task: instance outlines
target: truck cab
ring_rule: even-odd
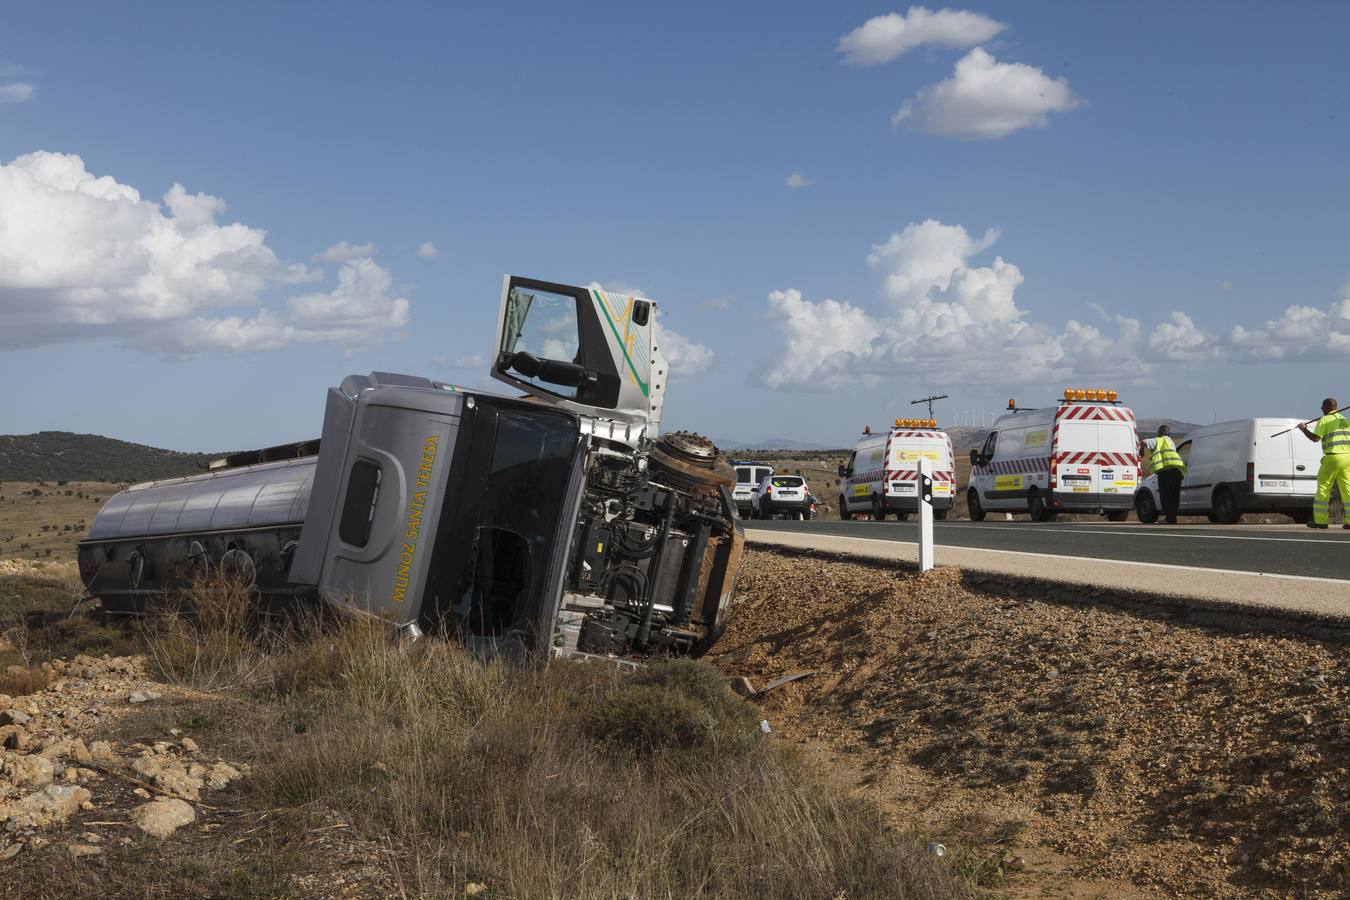
[[[212,572],[243,578],[262,605],[315,601],[357,615],[378,617],[408,634],[443,633],[486,655],[634,656],[655,653],[701,653],[713,644],[725,623],[744,537],[729,493],[735,474],[706,438],[680,433],[657,435],[666,373],[654,330],[655,304],[643,298],[507,275],[504,281],[491,376],[526,394],[515,398],[390,372],[351,376],[328,392],[321,438],[232,456],[202,476],[136,485],[108,500],[78,551],[81,576],[107,612],[136,614]]]

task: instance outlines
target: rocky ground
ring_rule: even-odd
[[[115,722],[136,706],[161,702],[167,687],[146,680],[139,658],[77,658],[44,662],[33,674],[24,666],[12,665],[6,675],[51,680],[41,689],[23,696],[0,695],[0,810],[0,861],[41,849],[58,839],[72,859],[100,856],[109,843],[131,845],[136,832],[162,839],[197,821],[197,805],[209,801],[209,795],[246,776],[248,766],[232,764],[206,751],[191,737],[174,727],[153,743],[122,743],[101,738],[111,733]],[[84,830],[76,837],[62,827],[76,817]]]
[[[814,674],[763,697],[765,712],[779,732],[855,767],[866,792],[881,798],[897,815],[971,850],[973,865],[995,865],[1009,872],[1008,890],[1031,895],[1340,896],[1350,879],[1350,650],[1304,637],[1218,631],[1180,624],[1163,611],[1153,615],[1082,602],[1047,602],[1025,593],[967,591],[959,572],[944,568],[922,575],[887,568],[755,551],[748,554],[730,627],[717,648],[719,665],[761,687],[777,677],[807,670]]]

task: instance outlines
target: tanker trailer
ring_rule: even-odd
[[[658,436],[667,365],[655,342],[655,305],[652,300],[506,275],[490,375],[524,394],[504,396],[417,377],[379,372],[350,376],[328,392],[320,439],[229,455],[201,475],[135,485],[108,499],[77,550],[81,577],[107,613],[137,615],[204,576],[217,572],[245,581],[265,608],[315,602],[381,618],[410,634],[443,633],[482,653],[624,656],[660,653],[702,654],[724,628],[744,535],[729,494],[735,473],[707,439],[686,432]]]

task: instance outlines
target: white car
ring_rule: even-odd
[[[801,476],[771,475],[764,478],[756,488],[752,496],[752,518],[760,519],[786,518],[804,520],[811,518],[811,497],[805,481]]]
[[[741,518],[746,519],[752,517],[752,498],[764,478],[772,475],[774,471],[772,466],[762,463],[744,461],[732,463],[736,473],[736,481],[732,493],[732,499]]]
[[[1188,466],[1181,487],[1179,512],[1187,515],[1208,515],[1212,521],[1228,524],[1238,523],[1245,512],[1284,513],[1301,523],[1310,520],[1322,447],[1294,430],[1300,420],[1283,418],[1257,418],[1232,421],[1201,427],[1184,436],[1176,449]],[[1156,476],[1152,475],[1142,481],[1134,498],[1136,514],[1140,522],[1151,523],[1157,520],[1161,505]]]

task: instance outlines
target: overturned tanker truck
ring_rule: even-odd
[[[400,374],[350,376],[328,393],[320,439],[230,455],[201,475],[135,485],[109,498],[77,550],[81,577],[107,613],[135,615],[214,571],[245,581],[265,609],[316,601],[381,618],[407,632],[447,634],[484,653],[627,656],[661,653],[702,654],[723,629],[745,538],[729,492],[735,473],[708,440],[689,433],[657,436],[668,368],[656,342],[654,302],[621,294],[506,275],[490,375],[525,394],[512,398]]]

